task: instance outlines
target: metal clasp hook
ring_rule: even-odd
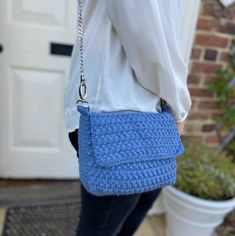
[[[88,103],[86,100],[87,94],[87,90],[86,79],[84,78],[84,74],[81,74],[80,77],[79,93],[79,95],[80,99],[77,100],[77,104],[79,102]]]

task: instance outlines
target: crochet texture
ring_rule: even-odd
[[[94,112],[90,112],[88,107],[78,105],[77,108],[81,114],[79,128],[79,161],[80,179],[86,189],[91,193],[98,196],[111,195],[121,195],[145,192],[161,187],[174,184],[176,181],[176,157],[180,155],[184,152],[184,147],[182,143],[174,120],[171,114],[165,108],[162,113],[144,112],[102,112],[98,113]]]

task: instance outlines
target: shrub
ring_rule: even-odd
[[[192,143],[184,143],[185,151],[183,155],[177,158],[177,178],[176,182],[175,187],[182,191],[194,196],[204,199],[211,200],[227,200],[235,197],[235,170],[233,160],[231,156],[224,152],[219,152],[198,142]]]
[[[217,71],[216,76],[217,79],[214,83],[207,86],[209,92],[215,92],[217,95],[218,99],[218,103],[220,107],[223,111],[225,116],[221,116],[216,119],[216,123],[219,125],[222,124],[221,129],[222,127],[222,131],[228,133],[235,129],[235,42],[233,42],[230,48],[228,65],[227,65],[226,69],[224,69]],[[226,146],[225,148],[230,154],[235,155],[235,136]]]

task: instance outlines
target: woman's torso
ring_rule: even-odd
[[[137,79],[134,71],[129,63],[119,38],[106,13],[105,4],[105,0],[84,0],[83,18],[84,38],[84,62],[87,85],[87,98],[91,111],[99,112],[104,111],[132,110],[158,112],[161,111],[160,102],[160,97],[141,85]],[[70,76],[66,86],[64,103],[66,127],[69,132],[78,127],[79,115],[76,109],[76,102],[78,98],[79,74],[79,43],[77,38],[74,47],[72,55],[70,71]],[[139,35],[139,37],[144,37],[144,35]]]

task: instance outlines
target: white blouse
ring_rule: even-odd
[[[87,82],[87,98],[91,111],[99,112],[106,111],[131,110],[155,112],[161,112],[160,101],[160,96],[167,102],[171,112],[176,122],[181,122],[185,120],[191,107],[191,100],[187,85],[187,81],[188,69],[183,57],[180,39],[180,0],[85,0],[83,4],[84,44],[84,56],[85,70]],[[80,114],[76,108],[76,102],[78,98],[79,74],[79,42],[77,37],[73,50],[70,68],[70,75],[66,85],[64,101],[64,109],[66,129],[70,132],[79,127],[79,120]]]

